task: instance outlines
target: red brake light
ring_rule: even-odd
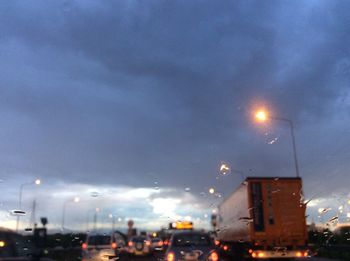
[[[214,261],[218,261],[219,259],[218,254],[216,252],[212,252],[210,255],[209,260]]]
[[[117,243],[113,242],[112,244],[112,248],[115,249],[117,248]]]
[[[85,243],[82,244],[82,249],[87,249],[87,244]]]
[[[133,246],[133,242],[129,241],[128,244],[129,247]]]

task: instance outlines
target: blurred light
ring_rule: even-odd
[[[350,200],[349,198],[348,203],[350,206]]]
[[[87,249],[87,244],[85,243],[82,244],[82,249]]]
[[[76,203],[80,202],[80,198],[79,197],[75,197],[74,200],[75,204]]]
[[[228,250],[228,246],[226,245],[223,247],[224,251],[227,251]]]
[[[129,247],[132,247],[133,246],[133,242],[129,241],[128,244]]]
[[[251,254],[253,258],[256,258],[257,256],[258,255],[254,252]]]
[[[5,246],[5,242],[4,241],[0,241],[0,247],[4,247]]]
[[[113,218],[113,214],[109,214],[109,216],[108,214],[109,218]]]
[[[210,188],[209,191],[210,194],[214,194],[215,193],[215,189],[214,188]]]
[[[211,253],[209,259],[209,260],[214,261],[218,261],[219,259],[218,255],[215,251]]]
[[[36,179],[35,182],[36,185],[40,185],[41,184],[41,180],[40,179]]]
[[[266,111],[262,110],[260,110],[256,112],[255,116],[257,120],[261,122],[266,121],[267,117],[267,115]]]
[[[151,242],[147,240],[145,242],[146,246],[150,246],[151,244]]]
[[[98,212],[100,211],[100,208],[96,208],[95,211]]]
[[[111,246],[112,246],[113,249],[116,249],[117,247],[117,243],[113,242]]]
[[[174,261],[175,259],[174,253],[170,252],[171,253],[168,253],[166,260],[169,261]]]
[[[301,252],[297,252],[296,255],[298,257],[302,257],[302,253]]]
[[[216,240],[214,241],[216,246],[220,245],[220,241],[218,240]]]
[[[347,218],[350,218],[350,212],[348,213],[347,214]]]
[[[155,231],[152,235],[153,237],[157,237],[157,233]]]
[[[259,252],[258,254],[258,258],[259,257],[261,258],[265,256],[265,254],[261,252]]]
[[[123,219],[119,217],[118,220],[118,222],[121,222],[122,220]]]
[[[229,168],[228,164],[224,163],[222,165],[221,163],[220,170],[220,174],[225,175],[229,173],[230,171],[230,166]]]

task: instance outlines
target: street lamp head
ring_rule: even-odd
[[[74,200],[75,204],[76,203],[80,202],[80,198],[79,197],[75,197]]]
[[[41,180],[39,179],[37,179],[33,182],[37,185],[40,185],[41,184]]]
[[[263,110],[260,110],[256,112],[255,117],[258,121],[262,122],[266,121],[268,117],[267,112]]]
[[[226,163],[222,163],[220,166],[219,172],[221,173],[219,174],[225,175],[229,174],[231,169],[230,170],[230,166]]]

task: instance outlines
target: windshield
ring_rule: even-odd
[[[180,235],[175,235],[173,239],[173,246],[177,247],[184,246],[210,246],[212,242],[211,241],[209,237],[210,236],[198,234],[182,234]]]
[[[16,234],[9,239],[0,239],[0,256],[5,252],[17,259],[33,254],[49,260],[76,260],[91,261],[89,254],[102,248],[116,256],[102,255],[96,259],[124,261],[138,256],[142,260],[167,260],[165,254],[175,233],[188,233],[185,238],[176,239],[174,244],[209,244],[206,236],[197,238],[196,233],[210,236],[217,248],[218,256],[212,255],[211,260],[224,258],[238,246],[242,246],[242,255],[253,259],[270,259],[269,255],[257,250],[288,250],[284,257],[274,255],[274,259],[304,257],[341,260],[350,259],[350,180],[350,0],[0,0],[0,230]],[[151,238],[160,238],[162,242],[152,243]]]

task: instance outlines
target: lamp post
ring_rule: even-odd
[[[80,202],[80,198],[78,197],[76,197],[72,200],[70,199],[64,202],[62,211],[62,215],[61,226],[62,232],[64,231],[65,217],[66,207],[68,203],[76,203]]]
[[[20,185],[19,195],[19,199],[18,206],[20,211],[22,207],[22,200],[23,190],[24,186],[29,185],[36,184],[34,185],[39,185],[41,184],[41,180],[39,179],[37,179],[31,182],[24,183]],[[18,232],[19,226],[19,222],[20,216],[17,216],[16,225],[16,232]]]
[[[291,137],[292,141],[293,153],[294,162],[296,174],[297,177],[300,177],[299,170],[298,160],[297,155],[296,144],[294,130],[294,125],[292,121],[292,120],[285,118],[272,116],[268,114],[269,113],[264,110],[260,110],[256,112],[255,116],[258,122],[264,122],[269,119],[273,120],[280,121],[288,123],[288,124],[290,128]]]

